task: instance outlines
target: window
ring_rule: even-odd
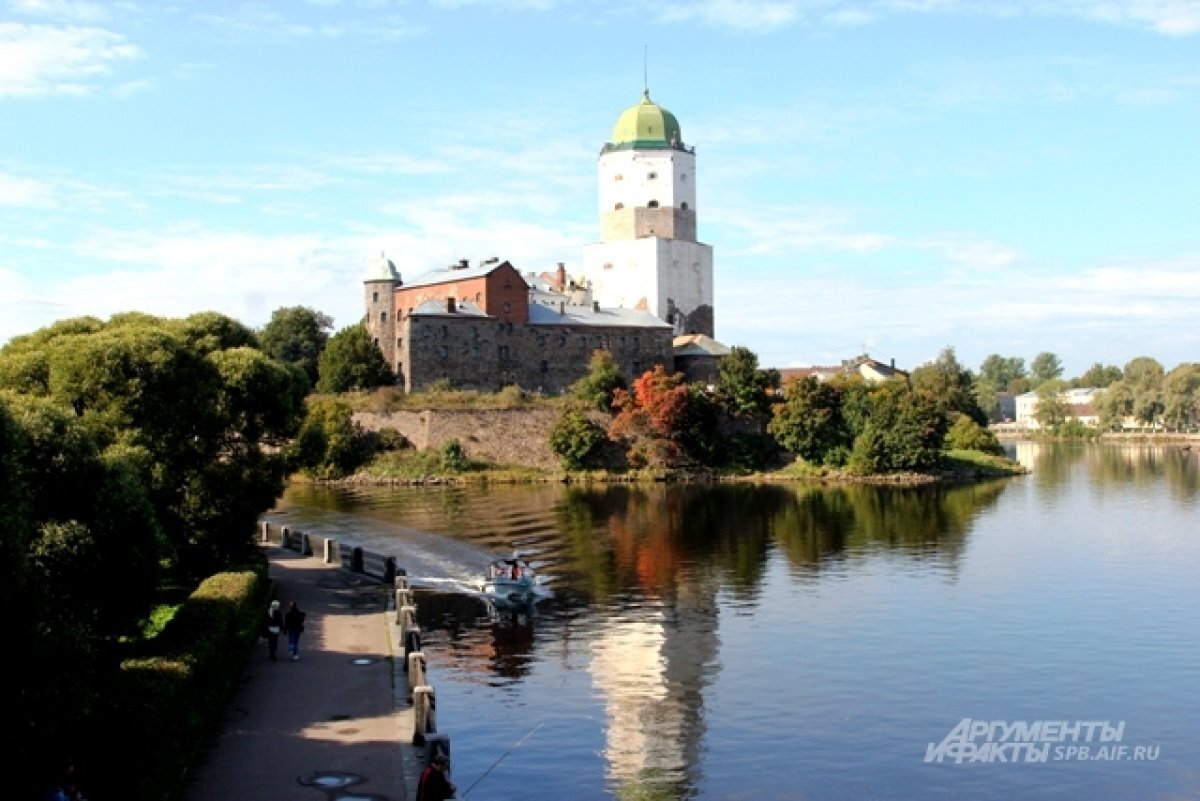
[[[511,309],[511,303],[506,302],[503,306],[503,312],[506,314],[510,313]]]
[[[681,209],[683,210],[687,210],[688,208],[688,203],[685,201],[681,203]]]
[[[620,202],[619,202],[615,204],[614,209],[616,210],[620,210],[624,208],[624,204]]]
[[[377,291],[372,293],[372,302],[374,303],[378,302],[379,296],[378,298],[378,293]]]
[[[648,204],[649,209],[650,208],[659,208],[659,202],[656,200],[651,200]]]
[[[680,181],[685,183],[687,179],[687,175],[688,174],[684,173],[680,175]]]
[[[614,182],[618,182],[623,180],[623,175],[619,173],[614,175],[614,179],[613,177]]]
[[[547,373],[549,370],[548,361],[543,359],[540,363],[540,373]]]
[[[396,341],[396,346],[398,349],[403,347],[403,338],[398,337]]]
[[[380,323],[387,323],[387,312],[385,311],[380,313],[379,318]]]
[[[610,262],[608,262],[603,265],[603,269],[605,270],[609,270],[613,269],[613,264]]]
[[[647,180],[655,180],[657,177],[657,173],[653,171],[647,173]]]

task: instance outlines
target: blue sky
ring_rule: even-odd
[[[319,0],[270,3],[0,0],[0,343],[65,317],[139,310],[170,317],[216,309],[258,328],[281,306],[305,305],[326,312],[340,329],[359,320],[365,264],[383,250],[408,278],[458,260],[500,256],[524,272],[578,266],[584,245],[599,238],[595,158],[622,110],[639,101],[645,71],[652,98],[678,116],[686,143],[696,146],[699,238],[715,248],[716,338],[754,350],[763,366],[828,365],[864,352],[911,369],[949,346],[973,369],[990,353],[1031,359],[1042,350],[1059,354],[1070,378],[1096,362],[1119,365],[1146,354],[1171,367],[1200,357],[1200,0],[617,0],[601,3],[554,0]]]

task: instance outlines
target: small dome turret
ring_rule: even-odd
[[[666,109],[651,101],[648,89],[644,89],[642,101],[622,113],[614,127],[608,149],[683,149],[683,143],[680,126],[676,117]]]
[[[373,281],[389,281],[396,283],[400,281],[400,276],[393,262],[390,260],[381,252],[378,258],[371,259],[368,268],[364,281],[368,282]]]

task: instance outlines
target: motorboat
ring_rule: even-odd
[[[534,592],[539,579],[532,566],[515,551],[512,556],[494,560],[487,565],[481,587],[482,593],[501,599],[518,599],[527,597]]]

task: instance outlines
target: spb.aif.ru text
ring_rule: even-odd
[[[928,744],[924,762],[929,763],[951,762],[955,764],[972,763],[1042,763],[1050,761],[1094,761],[1117,760],[1147,761],[1158,760],[1160,746],[1128,745],[1123,743],[1125,721],[1113,724],[1108,721],[989,721],[968,719],[962,719],[941,742]]]

